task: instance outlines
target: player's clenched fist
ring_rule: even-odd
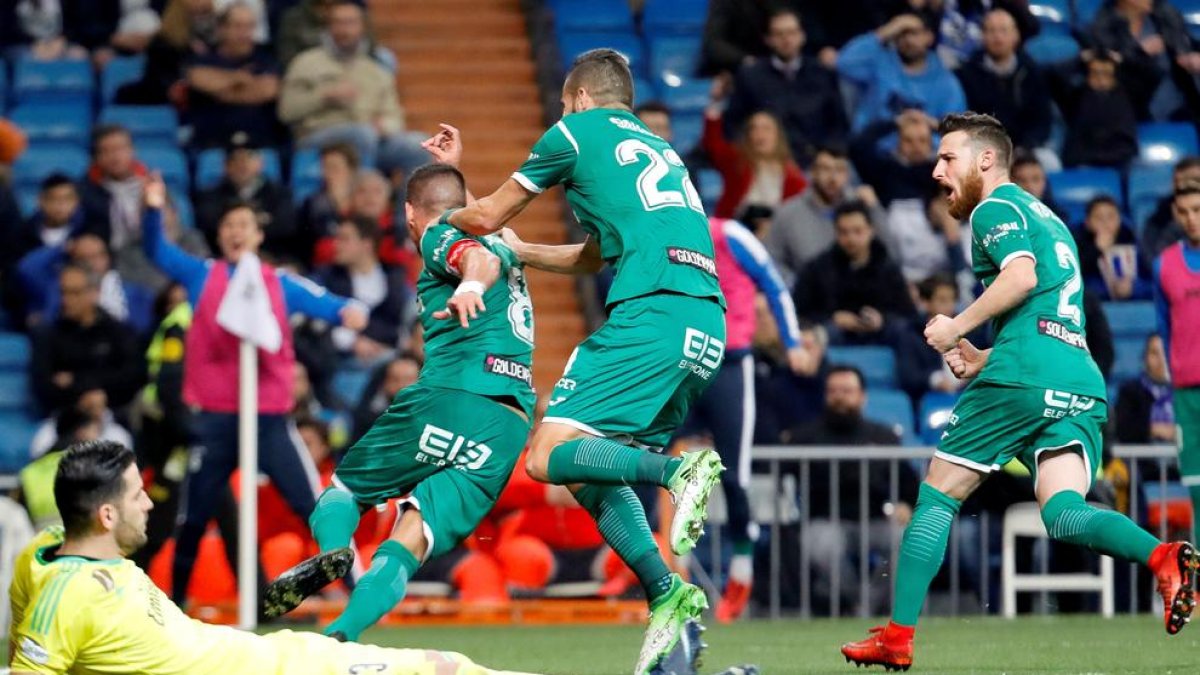
[[[980,372],[987,361],[986,355],[965,339],[960,339],[956,347],[943,354],[944,361],[956,377],[964,380],[973,378]]]
[[[953,319],[939,313],[929,320],[925,329],[924,335],[928,344],[940,353],[945,353],[955,347],[960,339],[961,335]]]

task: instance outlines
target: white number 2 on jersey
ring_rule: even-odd
[[[644,207],[648,211],[671,207],[687,207],[704,214],[704,209],[698,193],[685,171],[680,190],[660,189],[660,183],[669,175],[670,164],[683,169],[684,163],[674,150],[669,148],[661,154],[639,139],[627,139],[617,145],[615,151],[616,158],[619,165],[625,166],[639,162],[639,156],[645,156],[650,164],[639,174],[637,181],[637,190]]]
[[[1055,243],[1055,250],[1059,267],[1070,271],[1070,277],[1061,289],[1057,312],[1059,316],[1072,322],[1076,325],[1080,325],[1082,313],[1080,302],[1072,302],[1073,298],[1079,293],[1082,287],[1082,282],[1079,265],[1075,255],[1067,243],[1060,241]]]

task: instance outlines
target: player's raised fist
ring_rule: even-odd
[[[143,198],[147,207],[156,209],[160,209],[164,207],[166,202],[166,187],[159,172],[153,172],[143,181]]]
[[[966,339],[960,339],[956,347],[943,354],[944,361],[957,378],[965,380],[974,378],[980,372],[987,361],[985,354]]]
[[[422,143],[422,147],[426,149],[433,157],[436,162],[458,167],[462,157],[463,149],[461,138],[461,133],[455,126],[441,123],[439,132]]]
[[[952,318],[939,314],[933,317],[927,324],[924,333],[927,343],[940,353],[945,353],[955,347],[961,336],[956,324]]]

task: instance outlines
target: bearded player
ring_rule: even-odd
[[[972,380],[955,407],[921,488],[913,517],[904,534],[897,563],[894,607],[889,625],[872,629],[870,638],[841,647],[848,662],[907,670],[913,662],[913,633],[930,584],[942,564],[951,524],[964,500],[992,473],[1015,457],[1035,476],[1035,493],[1047,531],[1053,539],[1087,547],[1102,554],[1148,566],[1156,575],[1165,606],[1164,617],[1167,634],[1175,634],[1187,623],[1194,606],[1193,590],[1199,561],[1191,543],[1162,543],[1119,512],[1092,507],[1084,500],[1101,460],[1102,430],[1107,420],[1106,385],[1087,348],[1078,253],[1069,229],[1044,204],[1009,180],[1012,143],[1004,127],[991,116],[967,113],[947,116],[939,127],[941,142],[933,176],[946,192],[952,216],[971,220],[974,273],[987,290],[957,317],[937,315],[928,322],[924,335],[959,378]],[[990,320],[996,337],[993,348],[982,351],[961,337]]]

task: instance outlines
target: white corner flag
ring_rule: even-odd
[[[246,252],[240,259],[219,307],[216,319],[220,326],[234,335],[272,353],[277,353],[282,345],[282,334],[273,311],[267,289],[262,276],[260,259],[255,255]]]

